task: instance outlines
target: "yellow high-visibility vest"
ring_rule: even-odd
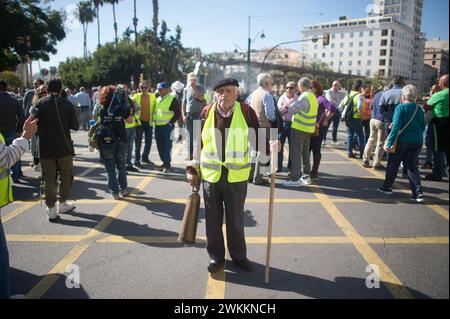
[[[319,105],[316,96],[311,92],[305,92],[301,95],[307,97],[310,107],[307,113],[301,110],[295,114],[292,119],[292,125],[291,127],[297,130],[307,133],[314,133],[317,120],[318,107]]]
[[[356,91],[351,91],[349,95],[350,96],[345,97],[344,102],[343,100],[343,105],[346,105],[349,97],[353,99],[353,118],[356,119],[361,119],[361,115],[360,111],[358,107],[358,104],[361,93],[360,93]]]
[[[169,94],[163,99],[161,96],[157,98],[155,112],[153,115],[153,119],[155,123],[156,126],[160,126],[167,125],[173,117],[174,116],[174,112],[170,110],[170,107],[175,97]]]
[[[150,107],[149,112],[150,116],[149,125],[151,126],[153,125],[153,121],[152,117],[156,106],[156,98],[155,94],[151,93],[147,93],[149,94]],[[141,92],[133,95],[132,99],[139,107],[139,111],[135,113],[136,117],[136,119],[140,122],[137,126],[141,125],[140,120],[140,115],[142,107],[141,101],[142,99],[142,94]]]
[[[10,170],[5,168],[4,169],[0,169],[0,208],[5,206],[13,201],[12,184],[12,183],[10,175]],[[6,145],[5,140],[2,134],[0,132],[0,142]]]
[[[217,148],[216,139],[215,116],[214,111],[216,106],[214,103],[210,110],[201,134],[203,146],[201,153],[200,164],[202,179],[211,183],[217,183],[220,179],[222,171],[222,167],[228,168],[228,183],[235,183],[247,181],[250,175],[251,164],[250,163],[248,149],[248,127],[239,102],[235,102],[234,107],[234,112],[230,126],[227,130],[228,134],[225,147],[225,161],[222,161]]]

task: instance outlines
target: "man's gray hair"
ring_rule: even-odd
[[[263,87],[270,83],[272,83],[272,76],[268,73],[260,73],[257,77],[257,82],[259,86]]]
[[[298,86],[301,87],[306,88],[304,89],[310,90],[312,86],[311,80],[309,78],[305,77],[303,78],[301,78],[298,83]]]
[[[417,100],[417,90],[415,86],[413,85],[406,85],[402,90],[402,98],[407,101],[414,102]]]

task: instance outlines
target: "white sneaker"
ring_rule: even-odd
[[[302,176],[301,178],[301,182],[305,185],[310,185],[312,184],[310,176],[304,175],[306,176]]]
[[[57,212],[56,207],[51,208],[47,207],[48,220],[50,221],[56,219],[58,217],[58,213]]]
[[[76,208],[75,207],[73,204],[65,202],[60,202],[58,206],[58,214],[60,214],[68,212]]]
[[[131,194],[130,193],[128,190],[128,189],[125,189],[120,192],[122,196],[123,197],[125,197]]]
[[[33,171],[36,172],[41,172],[41,168],[40,164],[37,164],[33,166]]]
[[[302,182],[299,180],[296,181],[292,180],[287,180],[283,182],[282,185],[286,187],[298,187],[302,186]]]
[[[340,142],[333,142],[335,141],[331,142],[331,145],[335,146],[339,146],[340,144]]]

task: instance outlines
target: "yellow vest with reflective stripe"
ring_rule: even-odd
[[[307,113],[301,110],[295,114],[292,119],[292,125],[291,127],[297,130],[307,133],[314,133],[317,120],[318,107],[319,105],[316,97],[313,93],[309,92],[305,92],[301,95],[307,97],[310,107]]]
[[[147,93],[149,94],[149,100],[150,108],[149,112],[150,116],[149,125],[151,126],[153,125],[153,121],[152,117],[156,106],[156,98],[155,94],[151,93]],[[139,107],[139,111],[135,113],[138,123],[137,127],[141,125],[139,118],[140,120],[140,115],[142,107],[141,101],[142,95],[142,93],[137,93],[133,95],[132,99]]]
[[[167,125],[173,117],[175,112],[171,111],[170,112],[170,107],[175,97],[169,94],[163,99],[161,96],[157,98],[155,111],[153,115],[153,119],[155,123],[156,126],[160,126]]]
[[[130,123],[128,123],[125,119],[125,128],[127,129],[137,127],[141,125],[140,121],[136,116],[136,112],[132,117],[133,121]]]
[[[0,169],[0,208],[5,206],[13,201],[12,184],[10,174],[9,175],[10,170],[5,168],[4,169]],[[2,134],[0,132],[0,142],[6,145],[5,140]]]
[[[230,128],[226,130],[228,134],[225,147],[225,161],[221,161],[221,157],[217,148],[216,137],[215,119],[215,103],[210,110],[201,134],[203,147],[201,152],[200,165],[202,179],[211,183],[217,183],[220,179],[223,165],[228,169],[228,183],[235,183],[247,181],[250,175],[251,168],[248,151],[248,127],[239,102],[235,102],[234,107],[234,111],[231,123]]]
[[[346,105],[348,101],[348,98],[351,97],[353,98],[353,118],[356,119],[361,119],[361,114],[359,110],[358,105],[359,99],[361,94],[356,91],[351,91],[349,95],[350,96],[347,96],[344,101],[343,104]]]

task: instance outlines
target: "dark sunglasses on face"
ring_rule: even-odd
[[[141,89],[146,90],[149,88],[146,86],[142,86]]]
[[[295,89],[295,87],[287,87],[287,90],[291,90]]]

